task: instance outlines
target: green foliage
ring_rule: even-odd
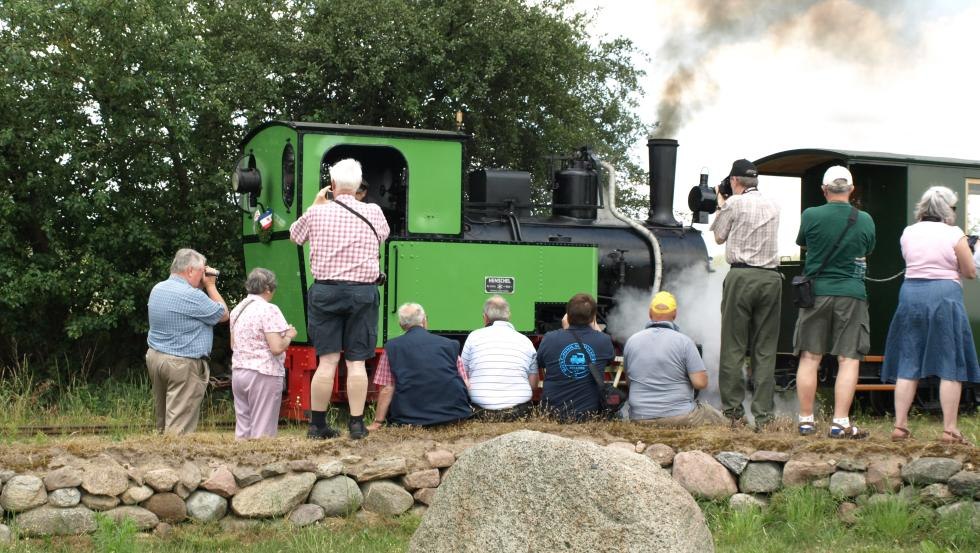
[[[466,151],[474,165],[533,169],[540,184],[547,156],[588,143],[636,182],[642,169],[628,162],[627,150],[644,131],[634,112],[640,72],[632,65],[633,47],[626,39],[594,40],[588,36],[588,17],[573,13],[568,0],[449,0],[248,0],[159,2],[152,0],[6,0],[0,10],[0,219],[0,336],[0,360],[10,363],[29,356],[43,372],[53,372],[56,358],[67,371],[88,363],[108,373],[135,365],[144,346],[146,299],[153,284],[164,278],[175,250],[193,246],[223,271],[220,286],[227,297],[239,296],[243,270],[238,232],[239,216],[228,186],[228,173],[237,145],[247,129],[271,118],[376,125],[453,129],[455,111],[462,110],[474,139]]]
[[[134,553],[138,550],[136,543],[137,526],[132,519],[126,518],[119,523],[103,515],[96,515],[97,528],[93,536],[93,542],[94,550],[98,553]]]

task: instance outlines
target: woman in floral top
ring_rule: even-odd
[[[233,376],[232,386],[236,416],[236,438],[242,439],[276,435],[283,383],[285,351],[297,332],[293,326],[288,324],[278,306],[270,303],[277,286],[275,274],[267,269],[255,268],[249,274],[245,285],[248,296],[231,312],[230,319]]]

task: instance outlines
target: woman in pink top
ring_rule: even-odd
[[[908,440],[907,418],[920,378],[937,376],[940,380],[940,397],[944,426],[942,441],[948,443],[970,444],[957,429],[957,417],[963,382],[980,382],[980,370],[970,324],[963,301],[961,278],[974,279],[976,274],[973,257],[963,231],[955,226],[957,194],[945,187],[935,186],[928,189],[916,206],[916,223],[906,228],[901,239],[901,246],[906,265],[905,278],[901,288],[898,307],[892,319],[887,338],[881,379],[885,382],[895,382],[895,428],[891,436],[893,441]]]
[[[256,268],[249,273],[245,285],[248,295],[230,314],[230,324],[231,346],[233,350],[232,365],[232,386],[236,416],[236,438],[242,439],[276,435],[285,372],[284,365],[285,351],[296,334],[295,328],[286,322],[278,306],[270,302],[276,288],[275,274],[266,269]]]

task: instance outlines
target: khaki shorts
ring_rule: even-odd
[[[794,332],[794,349],[796,356],[805,351],[816,354],[828,354],[860,360],[870,350],[870,327],[867,301],[851,297],[837,296],[817,296],[814,307],[800,309]]]

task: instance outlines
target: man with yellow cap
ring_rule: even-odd
[[[705,389],[708,384],[708,374],[693,340],[680,332],[674,321],[677,315],[677,301],[670,292],[660,291],[652,299],[649,309],[650,320],[645,329],[631,336],[624,346],[624,367],[630,381],[629,396],[630,420],[666,426],[686,427],[710,424],[726,424],[726,419],[720,411],[695,399],[695,390]]]

